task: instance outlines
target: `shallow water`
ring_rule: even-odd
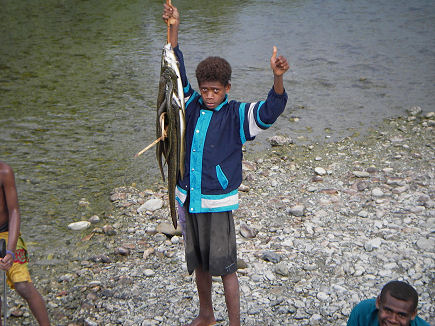
[[[110,213],[109,193],[114,187],[134,183],[143,186],[159,180],[153,150],[134,160],[133,155],[154,140],[155,103],[161,51],[166,39],[166,28],[161,19],[161,1],[48,0],[25,1],[1,1],[0,25],[0,159],[11,164],[16,173],[23,223],[23,231],[30,240],[54,248],[75,236],[65,227],[71,222],[97,214]],[[269,62],[273,44],[291,62],[291,70],[285,76],[285,86],[289,95],[287,109],[274,126],[246,147],[250,151],[267,146],[266,138],[276,133],[291,136],[297,142],[332,140],[363,132],[385,118],[403,114],[410,106],[419,105],[426,111],[433,111],[435,78],[435,3],[429,0],[409,1],[396,0],[372,1],[283,1],[216,1],[212,8],[207,1],[185,1],[172,1],[180,9],[182,16],[180,41],[189,75],[194,86],[193,72],[197,63],[208,55],[218,55],[227,58],[233,68],[231,99],[252,101],[264,98],[273,83]],[[80,198],[85,198],[91,203],[87,209],[78,205]]]

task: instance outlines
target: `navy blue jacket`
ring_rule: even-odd
[[[178,181],[176,191],[176,199],[183,206],[189,193],[189,213],[217,212],[233,210],[238,208],[238,188],[242,181],[242,146],[248,140],[253,140],[258,133],[270,127],[284,110],[288,97],[286,93],[278,96],[272,87],[266,100],[253,103],[246,103],[228,100],[227,96],[219,106],[212,110],[206,108],[199,93],[194,91],[187,79],[182,52],[178,46],[173,49],[178,60],[184,90],[185,102],[186,131],[185,136],[186,153],[185,162],[185,173],[183,179]]]

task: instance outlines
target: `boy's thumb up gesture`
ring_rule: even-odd
[[[270,58],[271,68],[275,76],[281,76],[289,69],[289,65],[286,58],[282,56],[277,56],[277,47],[273,45],[273,53],[271,59]]]

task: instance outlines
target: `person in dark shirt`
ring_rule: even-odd
[[[427,322],[417,316],[418,295],[415,289],[407,283],[400,281],[391,281],[383,287],[379,296],[375,299],[364,300],[354,307],[347,322],[347,326],[388,326],[392,325],[401,326],[430,326]]]

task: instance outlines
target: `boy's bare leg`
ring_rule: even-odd
[[[229,320],[229,326],[240,326],[240,296],[238,278],[236,272],[223,276],[222,277],[223,284],[224,288],[225,298],[228,312]]]
[[[212,303],[212,297],[211,293],[212,287],[212,278],[209,272],[203,271],[201,267],[200,267],[195,270],[196,279],[196,283],[198,292],[200,306],[199,311],[199,315],[188,325],[193,326],[207,326],[212,325],[216,323]]]
[[[31,282],[18,282],[14,284],[15,288],[20,295],[27,301],[31,310],[33,314],[37,320],[40,326],[49,326],[50,324],[44,300],[40,294]]]

